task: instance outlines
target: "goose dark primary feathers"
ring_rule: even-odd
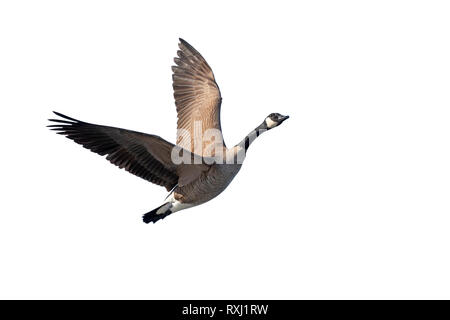
[[[278,113],[273,113],[266,117],[262,123],[248,134],[240,143],[231,148],[227,148],[223,140],[220,121],[221,95],[212,70],[200,53],[184,40],[180,39],[178,55],[174,60],[176,65],[172,67],[174,96],[178,117],[176,146],[158,136],[119,128],[88,123],[54,112],[60,119],[49,119],[54,123],[48,126],[59,134],[63,135],[86,148],[102,156],[115,165],[143,179],[166,188],[170,193],[161,205],[143,216],[144,223],[155,222],[175,212],[207,202],[221,193],[229,184],[239,171],[245,158],[246,153],[251,143],[264,132],[276,127],[289,118]]]

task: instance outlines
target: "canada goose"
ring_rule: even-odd
[[[77,120],[57,112],[53,112],[62,119],[48,119],[56,124],[47,126],[54,130],[90,150],[101,155],[107,155],[106,159],[115,165],[133,174],[158,185],[163,186],[170,192],[163,204],[143,216],[144,223],[155,222],[177,211],[204,203],[214,198],[224,190],[239,171],[247,150],[254,139],[264,132],[278,126],[289,117],[275,112],[266,117],[263,122],[238,144],[231,148],[226,148],[222,135],[220,121],[221,96],[211,68],[199,52],[181,38],[177,55],[174,60],[177,65],[172,67],[174,96],[178,115],[177,145],[166,141],[158,136],[112,127],[93,124]]]

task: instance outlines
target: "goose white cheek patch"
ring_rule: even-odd
[[[265,121],[268,128],[270,129],[276,126],[277,124],[278,123],[270,119],[270,117],[267,117]]]

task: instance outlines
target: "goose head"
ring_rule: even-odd
[[[282,123],[289,118],[289,116],[285,116],[278,113],[271,113],[271,114],[267,116],[264,122],[266,127],[267,127],[267,130],[269,130],[280,125]]]

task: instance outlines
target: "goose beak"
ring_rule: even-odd
[[[280,123],[284,122],[285,120],[289,119],[289,116],[287,115],[285,116],[284,116],[280,119]]]

